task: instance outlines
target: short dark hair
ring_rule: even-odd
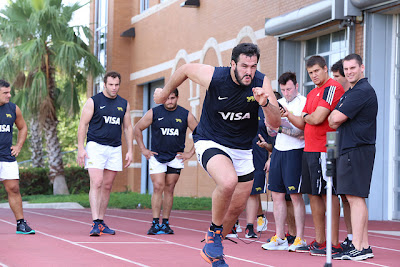
[[[10,87],[10,83],[7,82],[7,81],[0,79],[0,88],[3,87],[7,88]]]
[[[121,76],[118,72],[114,71],[110,71],[106,73],[103,80],[105,85],[107,82],[108,77],[117,78],[118,76],[120,84],[121,82]]]
[[[342,60],[340,60],[338,61],[331,66],[331,71],[334,72],[339,72],[342,77],[346,77],[345,76],[343,68],[343,64]]]
[[[286,85],[286,83],[290,80],[292,81],[295,86],[296,86],[297,82],[296,75],[294,72],[286,72],[284,73],[279,77],[278,82],[279,84]]]
[[[325,68],[323,67],[327,66],[326,62],[324,58],[318,55],[316,55],[309,58],[306,63],[306,68],[309,68],[317,64],[322,68]]]
[[[343,60],[344,61],[356,60],[360,67],[363,64],[361,56],[355,53],[352,54],[350,54],[346,56]]]
[[[172,93],[174,93],[177,98],[179,95],[178,87],[177,89],[176,87]]]
[[[256,55],[257,57],[257,62],[259,61],[260,55],[260,51],[257,45],[252,43],[240,43],[235,47],[233,48],[232,53],[231,60],[232,60],[236,63],[237,63],[241,54],[244,54],[249,57]]]

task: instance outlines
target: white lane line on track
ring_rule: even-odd
[[[144,267],[148,267],[150,266],[146,265],[136,262],[117,256],[103,251],[91,248],[77,243],[66,239],[62,238],[49,234],[45,233],[46,232],[38,231],[36,229],[36,233],[39,233],[48,237],[50,237],[79,247],[87,249],[100,254],[103,255],[107,256],[126,262],[134,264],[140,266]],[[0,221],[11,225],[15,225],[16,224],[0,219]]]
[[[76,242],[74,243],[83,244],[152,244],[165,245],[169,245],[168,243],[162,242],[89,242],[84,241],[80,242]]]
[[[206,220],[196,219],[185,217],[176,216],[172,216],[169,218],[174,218],[186,220],[190,220],[200,222],[208,223],[211,221]],[[369,233],[369,236],[373,237],[377,237],[385,239],[397,240],[400,238],[377,235]],[[118,210],[119,211],[129,213],[147,214],[151,214],[151,209],[149,212],[145,212],[135,211],[129,210],[129,211],[120,209],[122,210]],[[124,218],[130,220],[138,221],[148,223],[150,222],[142,220],[124,217],[120,217],[116,215],[111,215],[107,214],[107,216],[120,218]],[[176,228],[187,230],[190,230],[204,233],[204,231],[201,231],[193,229],[172,225]],[[75,210],[64,209],[73,212],[77,212],[91,214],[89,211],[79,210]],[[310,239],[315,237],[313,236],[305,236],[307,235],[303,236]],[[268,222],[269,225],[275,225],[275,223],[273,222]],[[311,229],[315,229],[312,227],[305,226],[305,228]],[[270,232],[275,233],[274,227],[273,230],[266,230],[268,231],[272,231]],[[338,230],[341,232],[348,232],[345,230]],[[173,214],[177,211],[172,211]],[[109,211],[112,211],[113,209],[109,209]],[[261,243],[266,243],[264,242],[258,241]],[[207,216],[209,215],[207,214],[203,214]],[[115,210],[117,211],[117,209],[114,209]]]
[[[146,235],[142,235],[114,228],[114,230],[128,234],[136,236],[154,240],[161,241],[171,244],[191,249],[195,250],[200,251],[201,249],[182,244],[165,240],[159,239],[154,237],[150,237]],[[50,215],[38,212],[35,212],[30,210],[26,210],[23,212],[28,213],[30,213],[38,215],[61,219],[62,220],[66,220],[83,224],[88,225],[90,223],[83,222],[62,217],[58,216]],[[228,255],[225,255],[226,258],[231,258],[240,261],[251,263],[257,265],[269,267],[274,267],[274,266],[261,263],[249,260],[236,257]],[[66,241],[70,242],[79,246],[83,246],[74,242],[66,240]],[[124,218],[126,217],[115,216],[114,217],[120,218]],[[204,233],[204,230],[200,232]],[[139,220],[137,221],[141,221],[143,220]],[[106,215],[109,216],[111,215]],[[126,218],[129,219],[131,218]],[[35,231],[38,232],[40,231]]]
[[[8,267],[8,266],[2,263],[0,263],[0,267]]]

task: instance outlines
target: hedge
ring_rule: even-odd
[[[40,194],[45,195],[51,195],[53,190],[52,184],[50,184],[48,176],[49,170],[48,168],[22,168],[19,170],[20,174],[20,183],[19,181],[20,191],[22,196],[31,195],[36,195]],[[67,185],[71,194],[88,193],[90,186],[90,181],[88,173],[85,169],[78,167],[69,167],[64,169],[64,173],[66,178]],[[7,199],[7,194],[5,190],[4,186],[0,186],[0,199],[2,200]]]

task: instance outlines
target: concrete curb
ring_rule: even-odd
[[[83,209],[85,208],[78,203],[74,202],[70,202],[50,203],[33,203],[23,202],[23,208],[26,209]],[[0,208],[10,208],[9,203],[0,203]]]

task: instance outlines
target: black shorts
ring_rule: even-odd
[[[339,194],[352,195],[360,197],[367,198],[369,194],[376,149],[375,150],[375,145],[366,145],[354,149],[342,155],[340,155],[337,161],[337,193]]]
[[[290,194],[295,193],[299,193],[302,186],[302,159],[303,149],[297,149],[286,151],[281,151],[274,149],[271,158],[269,175],[268,188],[271,191],[282,193],[286,193]]]
[[[251,195],[255,195],[259,194],[266,193],[266,172],[263,170],[255,170],[254,173],[253,187],[252,188]]]
[[[302,184],[301,193],[313,195],[317,195],[326,194],[326,152],[303,152],[302,169]],[[333,184],[332,189],[332,194],[336,194],[336,177],[332,177]]]

